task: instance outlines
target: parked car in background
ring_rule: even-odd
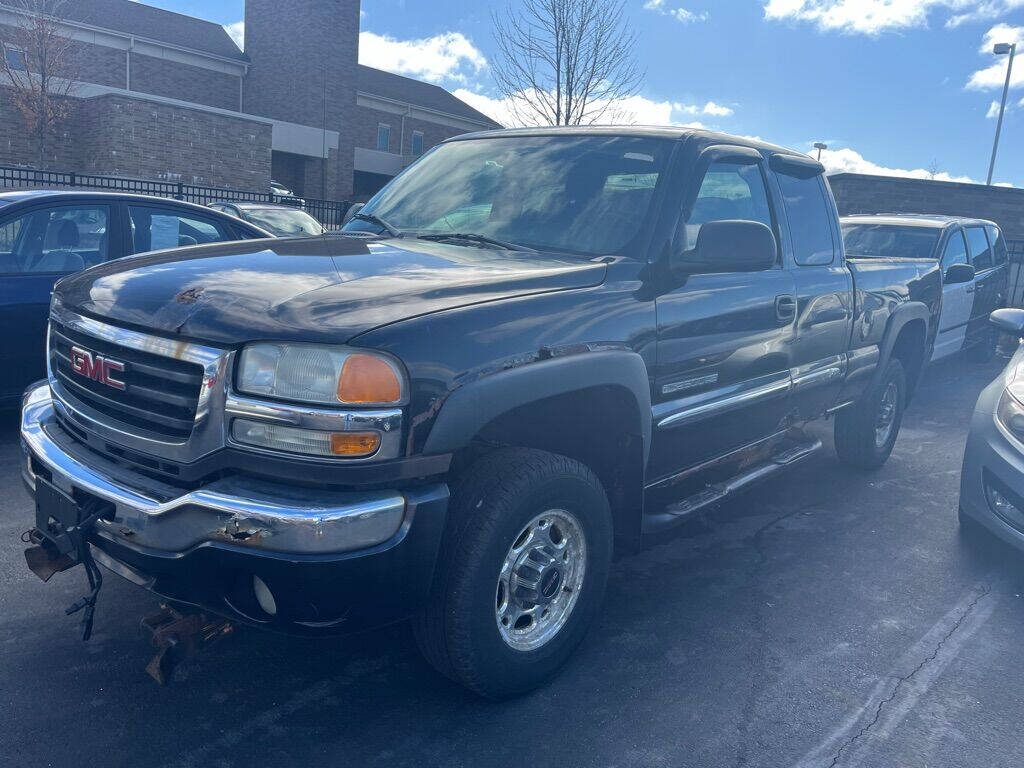
[[[1003,305],[1008,294],[1009,272],[1007,247],[999,227],[992,221],[959,217],[904,214],[882,214],[844,217],[841,224],[847,255],[863,258],[902,259],[931,259],[939,262],[943,277],[942,307],[932,360],[937,360],[967,349],[972,358],[983,362],[992,358],[998,342],[999,331],[988,322],[990,313]]]
[[[305,237],[322,235],[327,231],[316,219],[306,212],[293,206],[244,201],[220,201],[208,204],[211,209],[239,218],[264,229],[279,237]]]
[[[270,233],[256,226],[201,206],[168,199],[138,195],[81,191],[26,190],[0,193],[0,331],[5,339],[0,350],[0,407],[16,404],[27,384],[46,375],[45,346],[48,308],[53,285],[64,276],[110,260],[138,252],[241,239],[271,237]]]
[[[1024,550],[1024,346],[1019,346],[1001,374],[979,395],[972,418],[962,467],[959,515],[962,530],[967,533],[983,529],[988,531],[1019,549]],[[1024,338],[1024,309],[1003,308],[992,313],[991,322],[996,329],[1019,340]]]
[[[599,614],[613,550],[628,551],[821,449],[805,422],[834,414],[838,456],[851,467],[874,468],[887,461],[934,338],[942,285],[935,261],[845,259],[836,208],[820,164],[804,155],[752,140],[693,129],[603,128],[503,130],[445,141],[386,186],[334,237],[220,245],[129,258],[61,281],[51,311],[51,377],[26,396],[22,419],[25,479],[39,509],[30,564],[71,548],[58,520],[76,518],[79,502],[106,510],[88,534],[100,562],[165,596],[260,626],[301,633],[341,632],[411,617],[424,656],[445,674],[486,696],[503,697],[537,686],[558,670]],[[67,358],[72,345],[120,364],[113,385],[84,376]]]
[[[271,179],[270,186],[270,191],[272,196],[279,202],[301,208],[305,208],[305,200],[299,197],[289,188],[283,184]]]

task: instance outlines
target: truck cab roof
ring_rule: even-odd
[[[557,136],[564,135],[587,136],[601,135],[614,136],[631,136],[685,140],[695,139],[707,144],[717,143],[754,148],[760,152],[808,157],[791,149],[760,140],[713,131],[682,126],[609,125],[611,126],[556,126],[506,129],[469,133],[450,138],[444,143],[484,138],[496,138],[522,136]]]

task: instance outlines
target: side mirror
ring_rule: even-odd
[[[723,220],[704,223],[701,227],[695,249],[679,257],[675,264],[679,271],[687,273],[751,272],[769,269],[777,263],[777,243],[772,230],[762,223],[745,220]]]
[[[946,271],[942,281],[946,284],[958,284],[970,282],[975,279],[975,270],[973,266],[968,264],[959,263],[949,266]]]
[[[1004,308],[993,311],[990,315],[990,321],[994,326],[1000,330],[1010,334],[1017,338],[1024,338],[1024,310],[1013,308]]]
[[[344,227],[354,216],[357,213],[364,207],[364,203],[353,203],[348,209],[344,215],[341,223],[341,227]]]

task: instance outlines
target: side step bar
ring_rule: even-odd
[[[644,517],[643,526],[643,534],[654,533],[673,526],[693,517],[696,513],[707,510],[721,503],[724,499],[809,457],[822,448],[822,441],[815,440],[790,446],[766,460],[723,482],[711,485],[700,491],[682,500],[664,507],[661,511]]]

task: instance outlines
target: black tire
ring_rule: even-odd
[[[988,363],[994,358],[999,340],[999,334],[996,328],[992,327],[987,329],[983,340],[968,349],[967,354],[968,359],[977,363]]]
[[[903,367],[899,359],[892,359],[888,363],[880,380],[870,391],[865,394],[857,405],[840,411],[836,417],[834,429],[835,448],[839,458],[845,464],[862,469],[874,469],[883,465],[889,457],[897,439],[902,420],[906,399],[906,381]],[[891,385],[895,387],[895,401],[890,430],[886,439],[879,443],[877,431],[883,404]]]
[[[601,607],[612,556],[613,526],[608,500],[598,479],[586,466],[572,459],[533,449],[497,449],[469,467],[453,490],[448,523],[428,603],[414,619],[413,628],[421,652],[436,669],[480,695],[492,699],[502,699],[532,690],[553,676],[584,637]],[[579,523],[586,546],[586,565],[575,602],[557,633],[537,649],[523,651],[512,647],[500,634],[496,612],[499,574],[507,555],[527,524],[547,510],[567,510]]]

